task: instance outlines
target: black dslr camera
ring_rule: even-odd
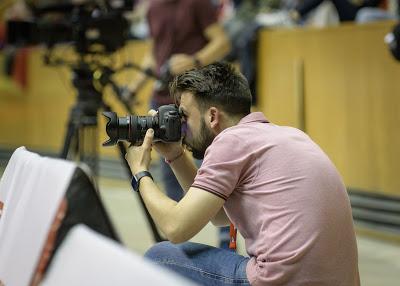
[[[125,140],[130,142],[135,145],[142,142],[148,129],[150,128],[154,129],[154,141],[175,142],[181,140],[181,119],[178,108],[174,104],[164,105],[159,107],[158,112],[156,116],[139,116],[129,115],[125,117],[117,117],[116,112],[103,112],[103,115],[109,119],[106,126],[106,132],[110,139],[103,143],[103,146],[110,146],[115,145],[118,141]]]

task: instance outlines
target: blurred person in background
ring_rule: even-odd
[[[256,66],[257,62],[256,57],[256,48],[259,30],[262,26],[256,19],[257,15],[264,12],[271,12],[280,8],[279,0],[236,0],[230,2],[229,5],[233,8],[229,15],[224,14],[223,25],[231,43],[232,48],[230,53],[227,58],[228,61],[237,61],[239,64],[241,73],[244,75],[249,83],[253,98],[252,101],[253,106],[257,104],[256,85]],[[226,0],[224,5],[228,5]]]
[[[232,62],[236,62],[239,64],[241,73],[245,76],[249,84],[253,98],[252,99],[253,106],[257,106],[257,49],[258,33],[261,28],[276,28],[293,26],[294,24],[288,15],[289,8],[294,0],[221,0],[223,4],[223,11],[220,16],[225,30],[231,43],[232,49],[226,60]]]

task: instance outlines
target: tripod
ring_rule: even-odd
[[[60,157],[66,159],[68,158],[84,162],[93,170],[94,174],[98,175],[98,124],[97,115],[99,110],[112,111],[110,106],[104,103],[101,92],[95,88],[94,83],[93,71],[88,64],[82,61],[77,66],[72,68],[73,72],[73,84],[77,91],[77,102],[72,108],[69,116],[68,123],[63,146]],[[144,210],[155,241],[160,242],[164,240],[159,233],[146,207],[142,198],[139,193],[139,199]],[[118,147],[121,161],[129,178],[133,177],[130,168],[125,158],[126,150],[124,143],[118,141]],[[112,85],[114,92],[118,91],[118,87],[110,79],[111,73],[109,69],[106,74],[106,82]],[[132,113],[128,105],[124,104],[130,114]]]

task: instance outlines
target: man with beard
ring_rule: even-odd
[[[153,219],[170,241],[156,244],[146,253],[146,257],[203,285],[359,285],[357,250],[350,205],[344,184],[334,166],[321,149],[303,132],[294,128],[278,126],[269,122],[261,112],[250,113],[251,97],[247,81],[227,64],[215,63],[199,69],[186,72],[176,77],[169,88],[179,107],[183,126],[186,130],[183,143],[152,143],[154,130],[148,129],[142,146],[129,148],[127,159],[134,175],[133,185],[140,193]],[[242,256],[230,251],[196,243],[186,242],[196,234],[210,221],[217,225],[229,223],[228,216],[245,239],[247,256]],[[181,202],[175,202],[164,195],[154,183],[148,170],[152,146],[168,161],[186,193]],[[184,146],[197,157],[204,157],[202,166],[197,170]]]

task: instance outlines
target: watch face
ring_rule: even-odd
[[[142,178],[147,176],[153,179],[151,175],[148,171],[144,171],[137,173],[132,176],[131,185],[134,190],[138,192],[139,190],[139,185],[140,181]]]
[[[138,181],[135,175],[132,177],[131,184],[132,188],[136,191],[138,191]]]

